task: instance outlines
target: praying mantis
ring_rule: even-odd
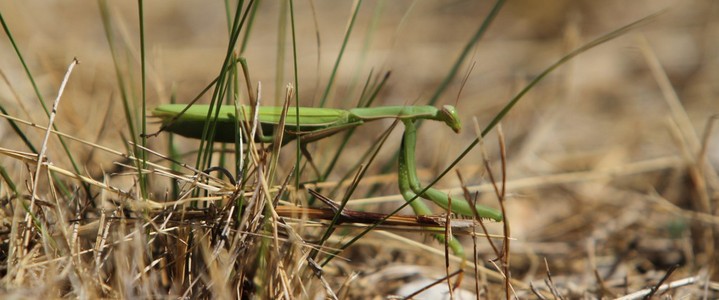
[[[447,194],[433,188],[422,187],[417,175],[415,160],[416,136],[416,121],[424,119],[443,122],[457,134],[462,126],[455,108],[449,104],[438,108],[431,106],[389,106],[366,108],[354,108],[348,110],[325,108],[302,107],[286,110],[285,133],[281,142],[283,145],[295,139],[304,144],[319,140],[341,131],[356,127],[370,121],[391,118],[401,120],[405,127],[402,145],[400,150],[398,178],[400,192],[405,200],[410,202],[411,206],[417,215],[430,215],[431,211],[425,203],[415,198],[419,197],[429,200],[442,207],[462,216],[484,218],[502,222],[503,216],[498,210],[480,205],[473,205],[460,196],[453,196],[451,202]],[[161,118],[162,130],[178,134],[190,138],[201,139],[206,118],[210,107],[206,105],[195,105],[188,107],[183,104],[167,104],[155,108],[151,115]],[[237,135],[234,129],[238,120],[236,116],[240,115],[239,120],[245,120],[241,113],[237,115],[237,111],[251,111],[247,105],[237,109],[233,106],[220,106],[214,139],[218,142],[234,143]],[[254,138],[255,141],[272,142],[274,130],[278,126],[283,113],[283,107],[261,106],[258,111],[258,119],[264,133]],[[457,240],[453,239],[448,242],[454,253],[463,256],[463,250]],[[439,240],[444,241],[444,235],[436,234]]]
[[[456,110],[452,105],[446,105],[440,109],[430,106],[389,106],[370,108],[355,108],[347,110],[327,108],[299,107],[299,125],[297,121],[297,109],[288,109],[286,114],[285,134],[282,143],[283,145],[295,139],[299,139],[301,143],[313,142],[344,130],[356,127],[368,121],[391,118],[406,120],[428,119],[445,122],[455,133],[460,131],[461,127]],[[162,130],[172,132],[187,137],[198,139],[202,138],[203,126],[208,113],[209,105],[194,105],[188,108],[183,104],[169,104],[156,107],[151,115],[161,118]],[[236,135],[234,128],[237,113],[235,107],[227,105],[220,107],[217,121],[217,131],[214,138],[216,142],[234,143]],[[271,106],[260,106],[258,116],[264,135],[255,137],[255,141],[272,142],[274,129],[278,124],[283,112],[283,107]],[[251,112],[250,106],[241,106],[239,111]],[[242,115],[240,120],[245,119]]]

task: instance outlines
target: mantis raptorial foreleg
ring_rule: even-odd
[[[410,188],[410,182],[408,178],[411,177],[405,159],[404,151],[401,149],[399,157],[399,167],[398,174],[399,180],[398,180],[400,192],[406,201],[411,201],[410,205],[417,216],[432,215],[432,210],[421,200],[416,198],[420,197]],[[451,239],[447,241],[448,245],[452,250],[454,254],[460,257],[464,257],[464,249],[457,239]],[[443,234],[435,234],[435,238],[441,243],[445,243],[446,236]]]
[[[452,197],[451,205],[447,194],[432,188],[423,188],[420,184],[415,163],[416,133],[416,126],[413,120],[402,120],[405,126],[405,130],[400,151],[399,162],[398,179],[400,192],[407,201],[411,201],[410,204],[417,215],[428,215],[432,213],[427,206],[420,200],[414,198],[420,197],[430,200],[438,205],[455,213],[465,216],[487,218],[499,221],[503,219],[502,214],[498,211],[484,206],[478,205],[473,206],[466,200],[461,197]],[[449,244],[455,254],[462,257],[464,253],[462,247],[456,239],[450,239]],[[441,241],[445,239],[444,235],[440,234],[435,236]]]

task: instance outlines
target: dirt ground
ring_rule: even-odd
[[[510,259],[513,298],[610,299],[630,295],[629,300],[644,297],[652,287],[674,284],[655,293],[656,299],[714,299],[719,297],[718,231],[719,217],[719,133],[714,122],[719,111],[719,5],[713,1],[565,1],[510,1],[502,9],[437,103],[456,105],[465,129],[456,135],[440,125],[421,126],[417,156],[421,180],[429,183],[475,139],[474,118],[484,127],[524,86],[565,54],[606,33],[659,12],[647,22],[568,61],[530,90],[501,122],[506,151],[506,219],[511,228]],[[58,131],[122,152],[127,152],[128,127],[121,98],[141,99],[140,48],[137,2],[108,1],[114,53],[111,49],[98,2],[82,1],[0,1],[0,12],[48,106],[57,95],[60,83],[73,57],[80,61],[71,75],[55,120]],[[368,77],[392,73],[373,106],[425,104],[434,94],[492,6],[485,1],[363,1],[326,104],[340,109],[356,106]],[[149,248],[138,268],[136,281],[117,279],[120,266],[97,272],[92,257],[69,261],[48,272],[42,264],[62,255],[42,247],[41,235],[27,259],[12,261],[13,220],[25,213],[12,204],[19,198],[30,199],[30,177],[36,165],[8,155],[8,150],[29,151],[17,133],[3,119],[0,123],[0,164],[8,174],[0,186],[2,293],[14,297],[129,297],[145,295],[179,297],[193,285],[162,278],[164,263],[154,264]],[[144,3],[145,56],[148,108],[172,101],[187,103],[218,75],[228,47],[228,24],[224,1],[148,1]],[[454,260],[446,271],[442,245],[428,235],[393,230],[372,232],[323,269],[323,276],[289,279],[294,293],[279,296],[290,298],[328,297],[331,289],[341,298],[382,298],[414,289],[413,283],[440,278],[463,266]],[[295,8],[299,100],[303,106],[317,106],[329,82],[352,13],[353,1],[296,1]],[[261,83],[262,102],[273,106],[283,99],[286,84],[294,83],[291,36],[278,37],[280,1],[261,1],[244,52],[254,87]],[[0,102],[9,115],[44,126],[48,119],[6,34],[0,38]],[[366,178],[348,204],[349,209],[388,213],[401,204],[394,168],[384,175],[380,167],[390,163],[401,139],[401,130],[394,131],[367,172]],[[491,261],[497,256],[484,237],[476,238],[478,263],[490,270],[475,276],[473,266],[466,269],[454,296],[468,290],[490,300],[504,298],[506,288]],[[470,192],[480,191],[480,202],[498,208],[498,201],[477,147],[456,166]],[[67,146],[81,165],[81,175],[97,179],[118,170],[121,157],[74,141]],[[344,176],[392,120],[361,126],[327,181],[329,186]],[[246,279],[223,290],[206,283],[207,293],[192,292],[192,297],[246,297],[254,281]],[[488,134],[484,147],[496,180],[502,176],[497,129]],[[327,166],[338,139],[327,139],[310,148],[318,165]],[[55,166],[70,170],[70,162],[57,139],[50,139],[47,158]],[[294,150],[283,150],[277,178],[285,178],[293,165]],[[137,192],[133,176],[108,177],[108,185]],[[459,191],[461,184],[453,170],[434,187]],[[165,199],[169,181],[157,179],[151,187],[152,199]],[[101,275],[94,281],[75,280],[72,273],[84,268]],[[46,132],[23,126],[29,140],[39,146]],[[148,141],[149,148],[168,154],[163,136]],[[358,232],[340,229],[329,242],[345,241]],[[180,152],[194,150],[198,142],[178,137]],[[105,252],[106,259],[128,254],[118,243],[115,252]],[[488,224],[490,233],[502,235],[502,223]],[[460,237],[468,253],[473,253],[472,241],[467,235]],[[79,248],[92,250],[97,231]],[[51,187],[44,180],[39,194],[49,198]],[[77,179],[64,177],[71,187],[81,193]],[[308,243],[318,238],[310,229],[303,238]],[[22,193],[13,195],[8,182],[14,182]],[[254,297],[271,298],[279,295],[256,293]],[[371,181],[381,185],[369,195]],[[149,124],[148,131],[158,128],[156,122]],[[194,155],[188,155],[186,163],[193,164]],[[278,53],[285,55],[278,68]]]

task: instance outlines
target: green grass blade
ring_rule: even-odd
[[[20,194],[15,184],[5,168],[5,167],[0,165],[0,175],[4,180],[12,191],[13,192],[13,196],[16,197]],[[8,202],[11,203],[13,202]]]
[[[15,132],[22,140],[25,144],[33,153],[38,154],[37,150],[32,143],[27,137],[24,133],[17,125],[14,120],[7,119],[11,127]],[[6,115],[9,115],[7,111],[1,103],[0,106],[0,112],[1,112]]]
[[[275,99],[272,105],[279,106],[279,95],[281,95],[283,91],[284,79],[285,75],[284,73],[286,50],[285,44],[287,37],[287,30],[289,3],[288,1],[282,1],[279,3],[278,18],[277,23],[278,27],[277,32],[277,52],[275,56],[275,79],[274,84],[275,86],[274,91]]]
[[[126,81],[126,76],[123,72],[121,62],[120,46],[116,44],[113,25],[110,13],[111,8],[108,5],[107,1],[101,0],[98,2],[105,35],[113,62],[117,83],[117,87],[120,92],[120,96],[124,115],[129,133],[129,140],[133,146],[126,150],[139,159],[133,162],[138,170],[138,178],[142,195],[146,197],[147,191],[143,171],[146,164],[143,148],[146,142],[145,131],[145,104],[143,99],[141,103],[141,113],[142,119],[138,120],[138,113],[135,109],[136,103],[131,91],[132,81]],[[145,81],[144,76],[144,32],[144,28],[142,14],[144,14],[140,8],[140,17],[141,61],[142,75],[143,77],[141,85],[144,90]],[[141,135],[137,132],[137,122],[140,121],[140,127],[143,134]],[[142,140],[138,141],[139,136],[142,136]],[[143,145],[143,147],[138,147],[135,145]],[[141,7],[142,3],[137,3]]]
[[[294,124],[299,124],[299,101],[300,97],[298,68],[297,47],[296,30],[295,25],[294,4],[294,0],[289,0],[290,23],[291,27],[292,52],[293,56],[293,69],[295,94],[295,107],[296,123]],[[294,170],[295,170],[295,187],[298,191],[300,187],[300,179],[301,169],[300,167],[302,155],[301,152],[301,147],[300,143],[296,143],[296,158]]]
[[[169,150],[169,156],[171,160],[176,162],[181,161],[181,155],[177,147],[174,142],[174,134],[167,134],[167,142]],[[179,181],[175,177],[171,181],[171,187],[172,199],[178,199],[180,194],[179,185],[178,186]],[[180,173],[181,169],[178,164],[172,163],[170,167],[173,172]],[[176,91],[173,85],[173,87],[170,100],[171,104],[176,102]]]
[[[357,85],[364,66],[367,65],[367,59],[369,51],[380,23],[381,17],[385,7],[386,2],[380,1],[376,3],[374,12],[367,28],[367,32],[363,42],[362,48],[359,52],[360,57],[355,60],[355,65],[352,69],[354,72],[353,78],[349,80],[347,91],[346,95],[352,95]],[[371,76],[367,78],[371,78]]]
[[[24,58],[9,29],[5,21],[1,11],[0,12],[0,24],[2,24],[3,29],[11,43],[12,46],[26,74],[41,105],[47,116],[51,115],[50,114],[49,110],[38,87],[30,70],[26,63]]]
[[[485,18],[481,25],[465,46],[463,50],[448,73],[435,91],[433,95],[429,100],[427,104],[430,105],[435,105],[436,103],[452,82],[472,50],[479,41],[484,35],[498,14],[505,2],[505,0],[498,0]]]
[[[324,107],[330,92],[332,89],[337,72],[348,42],[354,27],[356,19],[363,1],[362,0],[358,0],[353,8],[352,15],[350,21],[346,30],[344,38],[337,58],[334,65],[327,85],[319,103],[319,107]]]
[[[146,98],[146,63],[144,17],[144,0],[138,0],[138,10],[140,42],[141,82],[141,111],[140,109],[141,136],[140,134],[142,148],[134,151],[138,156],[139,159],[138,178],[140,184],[141,192],[144,198],[148,196],[147,186],[148,186],[147,178],[143,172],[147,167],[147,156],[145,150],[147,146],[147,140],[146,131],[147,133],[146,122],[147,118],[146,113],[147,109]]]
[[[261,2],[260,0],[256,0],[255,5],[251,5],[251,8],[249,12],[249,18],[246,24],[244,34],[240,48],[239,56],[242,57],[246,50],[249,43],[250,36],[257,12]]]

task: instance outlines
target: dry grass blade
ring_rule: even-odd
[[[681,287],[695,284],[701,280],[701,276],[694,276],[674,281],[669,283],[654,287],[641,290],[615,299],[618,300],[627,300],[642,299],[649,295],[657,292],[662,293],[669,290],[674,289]]]
[[[22,256],[26,255],[32,232],[31,228],[32,228],[31,220],[35,217],[33,216],[38,190],[38,184],[40,180],[40,172],[43,164],[45,163],[48,141],[50,137],[50,129],[53,125],[62,96],[71,73],[75,66],[80,62],[76,59],[73,59],[67,71],[59,88],[58,94],[53,104],[50,115],[48,128],[45,133],[40,151],[37,157],[37,164],[32,183],[30,202],[30,204],[25,217],[25,230],[23,236],[23,240],[22,251],[17,253]],[[10,253],[13,260],[17,258],[12,257],[13,252]]]

